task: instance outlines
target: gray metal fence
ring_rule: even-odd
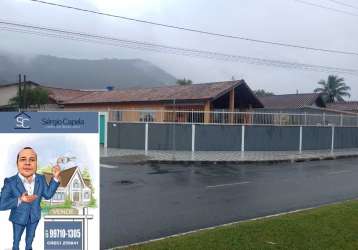
[[[301,152],[307,150],[331,150],[358,147],[358,127],[296,126],[247,125],[203,124],[154,123],[144,123],[108,122],[108,147],[124,149],[151,150],[196,151],[295,151]]]

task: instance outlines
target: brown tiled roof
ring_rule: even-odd
[[[343,102],[331,103],[327,104],[327,107],[331,109],[343,111],[353,111],[358,112],[358,101],[346,101],[348,102]]]
[[[72,177],[75,172],[77,168],[77,166],[61,171],[60,178],[61,178],[60,187],[65,187],[69,184],[68,183]],[[44,173],[47,183],[49,183],[53,175],[49,173]]]
[[[42,86],[42,88],[47,90],[49,93],[49,97],[53,99],[56,103],[60,104],[62,103],[70,100],[76,98],[96,92],[97,91],[89,91],[81,90],[69,89],[50,87],[46,86]]]
[[[238,81],[232,81],[198,84],[186,85],[182,86],[180,85],[146,88],[141,88],[109,91],[105,92],[101,91],[93,92],[89,94],[77,97],[73,99],[64,102],[64,104],[75,104],[98,103],[107,103],[130,102],[166,101],[179,100],[208,100],[213,99],[219,96],[223,93],[225,93],[233,87],[245,82],[242,80]]]
[[[273,109],[281,109],[302,108],[307,106],[311,106],[315,104],[321,107],[325,107],[325,105],[319,93],[308,93],[304,94],[295,94],[277,95],[261,97],[259,97],[260,101],[264,104],[264,108]]]
[[[90,179],[83,179],[85,184],[87,187],[92,188],[92,184]]]
[[[46,86],[30,81],[26,81],[26,84],[34,86],[37,86],[48,91],[49,93],[49,97],[57,103],[62,103],[62,102],[70,100],[74,98],[95,92],[95,91],[80,90],[70,89],[61,88]],[[10,83],[8,84],[4,84],[0,85],[0,88],[5,87],[13,86],[17,86],[19,84],[17,83]],[[21,83],[24,84],[24,82]]]

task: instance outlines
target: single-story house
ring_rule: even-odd
[[[64,203],[67,198],[72,201],[73,205],[78,206],[82,206],[87,204],[90,202],[92,194],[91,181],[83,178],[79,167],[75,166],[62,171],[60,175],[61,179],[61,183],[52,199],[46,201],[52,204],[60,204]],[[49,183],[53,175],[49,173],[44,173],[47,182]]]
[[[259,97],[260,101],[264,104],[264,110],[268,111],[277,112],[296,112],[308,110],[311,108],[326,108],[326,105],[323,99],[321,94],[317,93],[304,93],[300,94],[293,94],[275,95],[269,96]]]
[[[52,87],[41,85],[35,82],[31,81],[26,81],[21,83],[23,89],[25,85],[29,89],[39,87],[48,91],[49,95],[49,103],[40,108],[43,110],[56,110],[63,109],[62,103],[71,99],[94,92],[94,91],[81,90]],[[17,109],[8,104],[10,100],[17,95],[19,88],[19,83],[12,83],[0,85],[0,110],[5,111],[9,111]],[[98,92],[102,90],[95,91]]]
[[[207,122],[211,121],[216,117],[211,117],[209,111],[246,111],[258,108],[263,108],[263,104],[254,94],[244,80],[230,81],[209,83],[185,85],[176,85],[148,88],[138,88],[100,92],[94,92],[62,102],[65,110],[88,110],[103,111],[118,110],[118,112],[111,112],[110,120],[141,121],[153,121],[157,122],[184,121],[182,122],[199,120]],[[145,112],[127,112],[123,113],[123,110],[142,110]],[[183,111],[198,111],[195,116]],[[174,110],[178,111],[175,116],[171,113]],[[228,116],[228,120],[233,119]],[[154,111],[160,111],[160,114]]]
[[[268,123],[275,124],[310,124],[321,125],[338,124],[342,123],[342,115],[346,115],[345,124],[356,124],[356,117],[351,117],[354,113],[337,109],[333,106],[326,104],[321,94],[317,93],[305,93],[301,94],[297,93],[298,94],[273,95],[271,96],[259,97],[265,108],[255,111],[263,113],[274,113],[273,115],[261,116],[268,120]]]
[[[342,111],[358,113],[358,101],[346,101],[344,102],[328,103],[327,106],[330,110],[331,109]]]

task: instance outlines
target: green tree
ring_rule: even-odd
[[[47,104],[49,100],[49,96],[48,91],[40,87],[30,88],[23,87],[20,95],[20,91],[17,92],[17,95],[9,100],[9,105],[14,106],[20,108],[24,108],[35,107],[39,108],[43,105]]]
[[[329,75],[327,81],[325,80],[320,80],[318,83],[321,87],[315,89],[314,92],[322,94],[324,99],[327,103],[332,103],[338,101],[344,101],[344,97],[346,96],[350,97],[350,92],[349,94],[350,87],[346,85],[345,81],[344,83],[344,78],[339,77],[336,75]]]
[[[91,197],[89,204],[88,202],[88,207],[95,208],[97,207],[97,202],[94,196],[92,194]]]
[[[191,85],[192,83],[193,82],[189,79],[182,78],[184,79],[178,79],[176,82],[176,84],[184,86],[185,85]]]
[[[84,168],[81,172],[82,178],[85,179],[91,180],[91,178],[88,168]]]
[[[253,93],[258,97],[270,96],[275,95],[273,94],[275,93],[266,91],[263,89],[256,89],[258,90],[253,90]]]

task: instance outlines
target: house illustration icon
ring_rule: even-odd
[[[54,204],[63,204],[66,200],[70,200],[73,206],[77,207],[86,206],[90,202],[92,194],[92,187],[91,180],[83,178],[79,167],[75,166],[62,171],[60,175],[61,181],[60,185],[51,200],[45,201]],[[47,183],[49,183],[53,175],[49,173],[44,173]]]

